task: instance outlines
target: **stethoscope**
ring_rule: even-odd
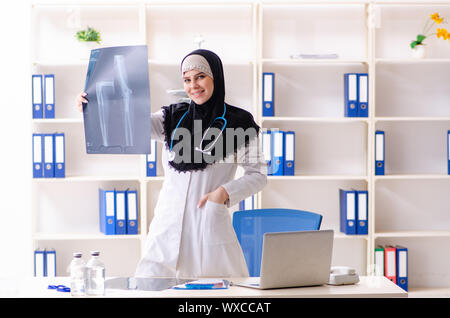
[[[200,142],[199,146],[195,147],[195,150],[206,154],[211,155],[211,151],[210,151],[214,146],[222,134],[227,124],[227,120],[225,118],[226,110],[226,106],[224,102],[224,110],[223,115],[214,119],[208,128],[204,133]],[[209,130],[216,120],[223,120],[224,124],[219,134],[214,140],[209,147],[208,147],[204,149],[201,148],[206,135]],[[177,129],[188,113],[189,113],[190,109],[188,109],[183,115],[177,124],[175,129],[173,131],[171,137],[171,141],[168,159],[172,162],[175,158],[175,153],[173,150],[173,139]]]

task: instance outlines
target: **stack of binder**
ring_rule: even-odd
[[[146,174],[148,177],[153,176],[153,177],[157,176],[157,153],[156,142],[155,140],[151,140],[151,153],[146,155]]]
[[[378,245],[375,249],[375,276],[384,276],[386,277],[406,291],[408,291],[408,250],[406,247],[397,245],[396,246],[388,245],[384,246]]]
[[[242,200],[239,204],[239,209],[240,211],[247,210],[252,210],[256,208],[256,195],[253,195],[248,197],[244,200]]]
[[[34,277],[56,277],[56,251],[53,249],[41,249],[39,248],[34,251]]]
[[[55,118],[55,78],[54,74],[32,74],[32,105],[33,109],[32,113],[34,119],[47,118]]]
[[[364,235],[368,234],[368,190],[349,190],[339,189],[340,197],[340,231],[348,235]]]
[[[55,133],[49,134],[37,133],[33,133],[32,138],[33,172],[33,178],[65,178],[65,137],[64,133]]]
[[[99,217],[100,231],[106,235],[113,235],[138,234],[138,203],[137,190],[104,190],[100,188],[99,191]]]
[[[369,91],[368,74],[366,73],[345,73],[344,78],[345,114],[346,117],[368,117],[368,89]]]
[[[271,130],[263,131],[262,140],[262,149],[268,168],[267,175],[283,175],[287,176],[289,175],[293,176],[295,171],[295,131],[283,131],[275,129]]]

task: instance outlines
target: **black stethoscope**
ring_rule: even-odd
[[[199,145],[200,146],[195,147],[195,150],[206,154],[211,155],[211,151],[210,151],[214,146],[224,130],[227,124],[227,120],[225,118],[226,110],[226,106],[224,102],[224,111],[222,116],[218,117],[216,117],[208,128],[204,133],[202,137],[202,139]],[[205,137],[207,133],[211,127],[214,123],[214,122],[218,120],[223,120],[224,123],[221,130],[219,135],[215,138],[213,143],[208,147],[204,149],[201,148]],[[175,153],[173,150],[173,138],[179,126],[191,109],[189,108],[183,115],[176,126],[176,127],[173,131],[171,137],[171,141],[169,153],[169,161],[173,161],[175,158]]]

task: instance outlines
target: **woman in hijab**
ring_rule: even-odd
[[[186,278],[209,277],[244,277],[249,275],[243,253],[233,228],[228,208],[238,203],[242,200],[262,190],[267,181],[266,173],[267,168],[259,147],[259,128],[250,113],[240,108],[225,103],[225,87],[222,62],[216,54],[208,50],[200,49],[188,54],[182,61],[181,70],[185,90],[190,99],[190,103],[181,103],[165,106],[151,116],[151,135],[153,139],[164,143],[162,158],[165,177],[154,212],[143,254],[135,273],[135,277],[169,277]],[[238,165],[244,169],[244,176],[234,179]],[[87,102],[81,94],[77,103]]]

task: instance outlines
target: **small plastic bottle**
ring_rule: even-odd
[[[86,265],[87,269],[86,292],[87,295],[105,295],[105,268],[104,264],[100,261],[99,257],[100,253],[97,251],[91,251],[91,258]]]
[[[73,259],[70,264],[71,289],[71,296],[84,296],[85,294],[86,267],[85,263],[82,259],[82,253],[76,251],[73,255]]]

